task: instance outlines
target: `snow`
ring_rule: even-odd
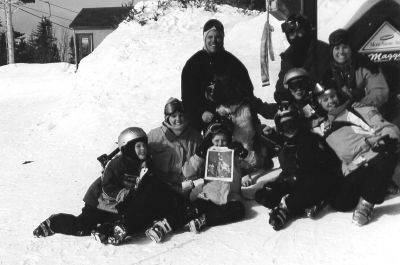
[[[302,218],[295,221],[278,233],[268,226],[268,210],[250,200],[245,202],[247,209],[245,220],[232,224],[210,228],[199,234],[193,234],[183,229],[169,236],[163,244],[155,244],[141,235],[121,246],[105,246],[88,237],[76,237],[60,235],[37,239],[32,236],[33,229],[51,214],[61,212],[79,214],[83,203],[81,199],[92,181],[100,175],[100,166],[96,159],[98,155],[111,150],[120,131],[129,126],[141,126],[147,131],[159,125],[163,118],[162,112],[164,104],[170,96],[180,97],[180,72],[186,60],[202,46],[202,25],[210,18],[218,18],[225,24],[225,47],[239,57],[247,67],[255,87],[255,95],[272,102],[273,87],[261,87],[259,55],[261,33],[266,17],[265,13],[246,13],[228,6],[221,6],[216,14],[196,8],[182,9],[173,5],[156,21],[150,21],[144,27],[132,22],[121,24],[117,30],[108,36],[96,50],[82,61],[76,74],[74,65],[62,63],[52,64],[20,64],[0,67],[0,167],[2,171],[0,186],[0,246],[0,264],[223,264],[335,264],[398,264],[397,241],[400,235],[400,197],[394,198],[377,207],[371,224],[360,228],[351,224],[351,213],[339,213],[326,209],[317,220]],[[279,52],[284,50],[287,44],[280,30],[280,23],[272,17],[274,50],[277,60],[271,63],[271,83],[275,84],[279,68]],[[350,19],[337,12],[334,18],[345,23]],[[329,20],[325,19],[324,23],[331,25]],[[244,191],[251,195],[252,189]],[[346,1],[350,6],[354,1]],[[269,178],[279,171],[274,171]]]

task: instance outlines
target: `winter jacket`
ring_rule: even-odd
[[[378,153],[372,149],[372,145],[377,137],[387,135],[392,139],[400,140],[400,131],[394,124],[390,123],[384,119],[375,107],[371,106],[367,106],[357,103],[352,106],[347,102],[328,113],[327,119],[318,126],[313,131],[325,137],[327,144],[331,147],[342,162],[342,171],[345,176],[352,172],[375,157]]]
[[[295,181],[312,176],[326,177],[335,173],[340,166],[337,159],[330,148],[324,143],[322,138],[312,133],[306,129],[301,128],[293,138],[287,138],[282,135],[275,136],[275,141],[281,145],[281,148],[278,154],[279,163],[282,170],[278,178],[280,181]]]
[[[234,201],[241,200],[241,182],[242,174],[239,165],[238,159],[235,156],[234,160],[233,177],[233,182],[225,182],[216,180],[210,181],[206,181],[202,187],[197,187],[198,191],[192,191],[193,193],[196,192],[198,198],[209,200],[218,205],[222,205],[227,203],[229,201]],[[200,177],[204,177],[205,167],[205,159],[198,156],[194,155],[186,162],[183,168],[184,175],[189,179],[195,179]]]
[[[186,63],[182,71],[181,80],[181,95],[185,113],[189,119],[191,126],[197,130],[200,131],[206,127],[202,120],[201,116],[205,111],[209,111],[215,114],[215,109],[206,109],[207,104],[205,96],[206,87],[216,81],[216,76],[233,76],[241,85],[240,95],[244,97],[254,97],[253,92],[253,86],[247,70],[243,63],[233,55],[225,50],[213,55],[204,50],[200,50],[193,55]]]
[[[233,122],[233,132],[232,137],[234,141],[240,142],[249,153],[249,155],[244,159],[239,159],[240,168],[244,171],[245,174],[256,171],[263,168],[268,167],[272,155],[268,154],[266,146],[261,142],[261,125],[257,115],[255,112],[245,100],[243,100],[236,104],[222,105],[217,108],[218,114],[222,116],[229,116],[231,121]]]
[[[278,75],[278,80],[276,84],[276,89],[274,94],[274,98],[276,102],[280,102],[284,100],[289,100],[291,95],[289,91],[283,86],[283,81],[284,77],[288,70],[297,67],[304,68],[310,75],[311,80],[317,82],[321,80],[323,76],[326,72],[329,67],[330,56],[330,52],[329,45],[323,42],[316,39],[312,39],[306,51],[302,50],[298,51],[291,46],[286,50],[280,54],[281,58],[281,67],[280,71]]]
[[[199,132],[189,126],[184,130],[180,136],[176,136],[164,123],[161,127],[155,128],[148,133],[148,138],[149,152],[152,158],[155,174],[163,181],[173,187],[177,191],[181,191],[181,184],[184,179],[182,172],[182,168],[187,160],[194,154],[197,147],[201,142],[202,138]]]
[[[323,82],[327,86],[332,86],[336,88],[341,95],[354,101],[360,102],[366,105],[370,105],[379,108],[388,101],[389,93],[389,88],[384,76],[378,67],[369,62],[367,62],[359,57],[354,57],[351,63],[341,66],[331,63],[331,67],[327,71],[323,78]]]
[[[125,177],[128,175],[140,176],[141,172],[148,171],[147,165],[148,163],[141,161],[128,158],[119,153],[108,163],[101,177],[95,180],[90,186],[83,199],[86,204],[105,211],[117,213],[116,205],[123,200],[130,190],[123,183]],[[145,167],[146,170],[142,171]]]

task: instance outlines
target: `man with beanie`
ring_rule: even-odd
[[[261,100],[254,97],[253,90],[253,86],[247,70],[241,61],[229,52],[224,49],[224,38],[225,34],[223,25],[218,19],[210,19],[205,24],[203,28],[203,49],[195,53],[186,63],[182,71],[181,82],[181,94],[183,105],[185,109],[185,115],[188,119],[191,126],[199,131],[205,130],[215,114],[215,109],[207,101],[213,93],[218,76],[233,76],[241,85],[239,94],[244,97],[250,98],[258,112],[265,117],[271,119],[273,116],[273,112],[267,103],[263,104]]]
[[[292,68],[303,68],[310,74],[310,80],[319,82],[322,78],[323,74],[327,71],[329,58],[329,46],[325,43],[317,39],[312,29],[311,24],[307,18],[299,14],[289,16],[286,21],[282,25],[282,30],[285,34],[290,46],[284,52],[280,54],[281,58],[281,67],[276,85],[276,89],[274,94],[274,98],[277,103],[290,99],[290,93],[284,86],[283,82],[285,74]]]

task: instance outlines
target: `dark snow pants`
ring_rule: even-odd
[[[188,223],[193,219],[205,214],[206,222],[207,226],[213,226],[225,224],[232,222],[238,221],[244,218],[245,214],[245,208],[242,202],[238,201],[231,201],[223,205],[219,205],[215,204],[210,201],[201,199],[197,199],[189,204],[184,208],[177,209],[172,216],[172,213],[166,218],[171,227],[175,228],[182,227]]]
[[[55,214],[49,217],[50,221],[50,228],[56,233],[60,233],[68,235],[83,236],[90,235],[91,231],[97,227],[97,224],[108,222],[112,222],[121,218],[120,215],[95,208],[86,204],[82,209],[82,213],[77,216],[70,214],[63,213]]]
[[[295,182],[279,181],[268,183],[261,189],[255,193],[255,200],[259,203],[270,209],[272,209],[279,205],[282,198],[286,195],[288,195],[285,200],[286,206],[291,213],[298,214],[304,213],[305,209],[321,203],[329,198],[332,193],[333,186],[335,182],[335,176],[327,174],[323,176],[317,175],[311,175],[298,178]]]
[[[359,168],[345,177],[338,185],[331,203],[332,208],[338,211],[349,211],[355,208],[358,202],[360,197],[373,204],[381,204],[385,199],[387,185],[393,174],[397,161],[397,155],[390,153],[381,153],[370,161],[365,165]]]

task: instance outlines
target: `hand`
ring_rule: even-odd
[[[197,146],[195,152],[196,155],[204,159],[206,157],[208,148],[212,145],[210,141],[206,138],[205,138],[200,145]]]
[[[247,187],[252,185],[253,184],[253,180],[251,179],[249,175],[244,175],[246,176],[242,177],[242,187]]]
[[[208,123],[210,123],[212,120],[214,116],[214,114],[208,111],[206,111],[202,114],[202,118],[203,122]]]
[[[271,127],[267,125],[263,125],[262,132],[263,134],[269,136],[267,135],[272,135],[274,132],[274,127]]]
[[[243,146],[240,142],[233,142],[227,147],[234,150],[234,154],[243,159],[246,158],[249,152]]]
[[[139,178],[139,176],[131,175],[130,175],[126,173],[125,172],[123,180],[123,184],[125,188],[130,189],[135,188],[136,185]]]

